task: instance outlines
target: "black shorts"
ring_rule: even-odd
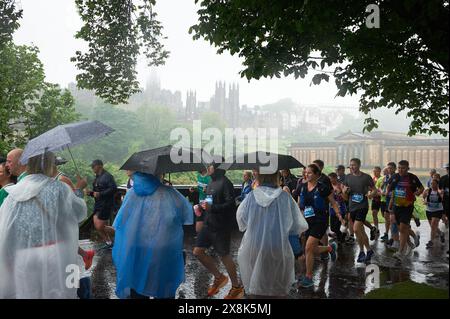
[[[201,230],[197,237],[196,243],[195,247],[208,249],[213,246],[218,255],[222,257],[230,254],[231,235],[231,230],[223,230],[219,231],[211,230],[208,226],[204,225]]]
[[[384,214],[386,211],[387,213],[388,204],[385,202],[381,202],[380,207],[381,212]]]
[[[372,210],[376,210],[376,211],[380,210],[382,204],[381,200],[372,200]]]
[[[434,212],[426,211],[426,215],[428,220],[430,221],[433,219],[431,218],[436,218],[441,219],[443,214],[444,214],[444,211],[436,211]]]
[[[204,222],[205,217],[205,213],[203,213],[203,214],[199,216],[195,215],[195,221],[198,222]]]
[[[308,223],[308,229],[305,233],[306,241],[310,235],[311,236],[315,238],[320,240],[325,234],[327,230],[328,226],[328,219],[322,219],[310,218],[310,220],[306,219]]]
[[[103,208],[104,209],[100,209],[94,210],[95,217],[96,215],[98,219],[104,221],[110,220],[112,213],[112,207],[111,209],[107,209]]]
[[[410,225],[410,222],[413,215],[414,207],[415,206],[404,207],[394,206],[394,212],[397,225],[399,225],[402,223],[408,225]]]
[[[444,214],[448,217],[449,217],[449,213],[450,209],[449,206],[450,206],[448,202],[448,199],[444,199],[444,204],[443,202],[444,210]]]
[[[368,213],[368,208],[362,208],[364,209],[360,209],[353,211],[350,212],[350,217],[353,222],[358,221],[362,222],[366,221],[366,217]]]

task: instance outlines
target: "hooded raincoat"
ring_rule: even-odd
[[[245,231],[238,254],[238,263],[242,279],[246,292],[252,295],[269,296],[284,296],[288,294],[291,286],[295,281],[294,264],[294,255],[289,240],[289,235],[300,234],[307,230],[308,226],[297,205],[289,194],[278,187],[260,186],[247,195],[239,207],[237,213],[237,220],[240,231]]]
[[[193,225],[193,209],[187,199],[172,187],[162,185],[158,179],[151,175],[136,172],[133,176],[134,185],[127,193],[113,225],[116,231],[115,236],[115,242],[112,254],[117,273],[116,295],[120,298],[126,298],[130,296],[130,289],[134,290],[139,294],[159,298],[171,298],[175,296],[177,288],[184,280],[183,239],[183,225]]]
[[[87,216],[87,208],[85,202],[76,196],[68,185],[41,174],[28,175],[18,184],[6,188],[9,194],[0,209],[0,298],[59,299],[76,298],[78,279],[77,253],[79,234],[79,223]]]

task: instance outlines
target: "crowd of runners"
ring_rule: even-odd
[[[394,257],[402,264],[420,244],[420,235],[411,228],[411,220],[418,226],[421,222],[416,207],[419,200],[423,201],[431,231],[426,247],[430,249],[439,245],[446,248],[445,235],[440,226],[441,221],[448,229],[449,196],[448,167],[446,175],[442,177],[433,170],[425,186],[410,170],[408,161],[390,162],[383,168],[374,166],[372,176],[361,171],[361,160],[353,157],[347,165],[338,165],[335,172],[324,174],[324,161],[317,160],[307,166],[298,178],[287,169],[272,174],[261,174],[256,170],[244,173],[241,194],[236,197],[233,185],[218,162],[210,164],[205,170],[198,173],[198,185],[190,190],[191,203],[161,176],[129,171],[128,191],[113,224],[108,225],[114,205],[114,194],[117,188],[113,177],[104,168],[101,160],[91,162],[95,180],[89,191],[86,180],[78,176],[76,184],[59,172],[56,157],[50,152],[30,159],[27,166],[19,162],[22,150],[17,149],[10,152],[0,165],[0,298],[76,298],[76,291],[67,285],[67,265],[77,264],[77,254],[82,257],[86,268],[90,267],[95,252],[78,248],[78,225],[87,215],[87,207],[82,197],[91,196],[94,200],[94,224],[106,246],[112,249],[113,261],[117,271],[116,294],[121,298],[147,298],[172,299],[184,278],[186,257],[183,251],[183,226],[195,224],[196,238],[194,255],[214,279],[205,296],[214,296],[231,281],[231,288],[225,299],[239,299],[245,297],[286,297],[295,283],[299,289],[307,289],[313,286],[314,260],[318,258],[334,262],[339,258],[337,252],[357,244],[360,250],[355,262],[369,264],[376,255],[371,245],[380,239],[389,250],[396,250]],[[230,254],[231,235],[236,222],[243,235],[236,262]],[[211,247],[220,260],[228,273],[221,273],[215,259],[211,255]],[[300,265],[301,277],[296,279],[296,262]],[[372,224],[366,219],[370,212]]]

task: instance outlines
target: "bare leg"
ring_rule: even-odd
[[[355,221],[354,224],[354,230],[359,246],[361,251],[364,251],[364,246],[367,250],[367,251],[371,250],[370,246],[369,245],[369,240],[366,233],[365,232],[364,227],[364,223],[360,221]]]
[[[385,233],[388,234],[389,234],[390,226],[391,222],[390,224],[390,214],[387,212],[384,213],[385,223]]]
[[[373,219],[374,225],[378,230],[379,227],[378,212],[378,210],[372,210]]]
[[[313,274],[314,258],[314,256],[323,253],[330,251],[328,246],[318,246],[320,240],[311,236],[310,236],[307,241],[306,246],[306,277],[311,278],[312,278]]]
[[[226,256],[221,257],[222,262],[224,265],[230,277],[231,282],[233,287],[240,287],[240,283],[239,283],[237,275],[236,266],[233,260],[230,255],[226,255]]]
[[[219,271],[216,265],[214,258],[211,257],[205,254],[206,250],[207,249],[203,248],[195,247],[193,253],[196,257],[209,272],[214,275],[215,278],[220,278],[222,274]]]
[[[400,253],[404,253],[406,249],[407,242],[410,235],[410,226],[406,224],[401,223],[400,226],[400,246],[399,251]]]

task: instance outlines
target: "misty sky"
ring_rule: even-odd
[[[158,0],[156,10],[164,27],[164,33],[168,38],[165,43],[171,55],[164,66],[157,69],[163,88],[181,91],[184,99],[187,90],[192,89],[197,90],[197,99],[201,101],[208,101],[214,91],[215,81],[239,82],[241,90],[241,104],[246,104],[250,106],[272,103],[283,98],[290,97],[299,104],[308,105],[349,106],[358,107],[357,97],[335,98],[337,90],[334,83],[324,83],[319,86],[310,86],[312,74],[306,79],[265,79],[257,81],[253,80],[249,83],[238,74],[241,69],[241,64],[238,57],[233,57],[227,53],[216,55],[216,49],[210,46],[208,42],[202,40],[194,41],[188,33],[189,27],[197,22],[196,6],[193,0]],[[16,32],[14,38],[17,44],[35,44],[40,50],[39,56],[44,65],[46,74],[46,80],[64,86],[74,81],[77,70],[70,60],[76,50],[82,50],[87,47],[83,41],[74,39],[74,34],[82,25],[75,7],[74,0],[19,0],[23,10],[23,18],[20,22],[21,26]],[[140,58],[138,68],[138,78],[143,88],[150,73],[150,68],[146,66],[145,59]]]

